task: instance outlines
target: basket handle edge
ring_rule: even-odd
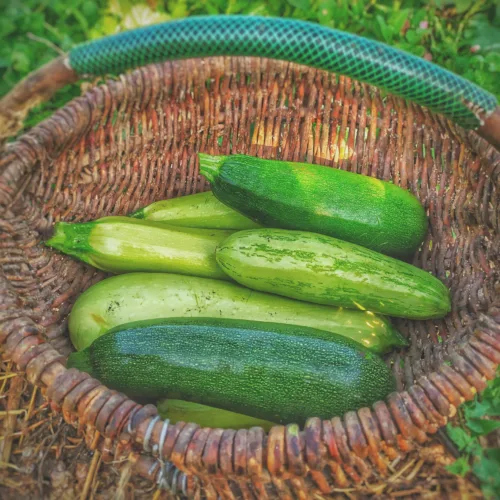
[[[0,145],[7,139],[14,136],[23,127],[23,123],[29,111],[35,106],[48,100],[60,89],[79,80],[79,75],[70,67],[68,56],[61,56],[28,74],[22,81],[15,85],[13,89],[0,99]]]
[[[498,150],[500,153],[500,106],[498,106],[489,117],[484,120],[484,124],[476,130],[477,134]]]

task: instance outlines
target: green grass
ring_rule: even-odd
[[[458,447],[462,455],[447,469],[451,472],[463,476],[471,472],[476,476],[480,483],[483,494],[489,499],[500,498],[500,448],[483,448],[482,443],[490,433],[500,428],[500,412],[500,376],[490,382],[487,389],[473,400],[465,404],[460,408],[458,421],[454,425],[448,424],[447,428],[448,434]]]
[[[494,0],[475,1],[467,0],[450,1],[442,0],[427,1],[313,0],[179,0],[174,2],[157,0],[135,2],[124,0],[14,0],[2,0],[0,14],[0,96],[6,93],[27,74],[80,42],[138,26],[191,15],[212,14],[240,14],[271,15],[304,19],[381,41],[430,60],[474,82],[493,93],[500,99],[500,4]],[[463,407],[460,426],[448,427],[450,435],[462,451],[462,456],[450,469],[462,475],[472,472],[480,479],[485,495],[492,497],[500,490],[500,449],[484,450],[480,442],[484,434],[499,426],[499,422],[488,418],[500,415],[500,380],[496,380],[481,397]],[[36,108],[28,117],[26,128],[34,125],[80,93],[80,86],[74,85],[60,91],[51,101]]]

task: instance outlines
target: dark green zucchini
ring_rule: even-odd
[[[330,418],[371,404],[386,397],[395,387],[392,373],[381,359],[358,344],[343,337],[319,330],[283,324],[207,318],[182,318],[122,325],[96,340],[90,347],[69,356],[68,365],[89,373],[108,386],[129,395],[156,399],[168,397],[196,402],[275,422],[303,424],[308,417]]]
[[[200,153],[200,172],[210,181],[213,193],[220,201],[266,227],[303,230],[329,235],[347,241],[396,257],[407,257],[414,253],[423,240],[427,230],[427,218],[422,205],[411,193],[392,184],[374,178],[324,166],[261,159],[244,155],[212,156]]]

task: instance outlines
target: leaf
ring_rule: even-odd
[[[394,31],[392,27],[386,23],[385,19],[380,15],[376,15],[376,20],[380,28],[380,31],[385,42],[389,44],[392,42]]]
[[[256,3],[249,9],[245,9],[245,13],[249,15],[269,15],[269,14],[266,3]]]
[[[483,449],[477,438],[476,436],[468,445],[466,449],[466,450],[471,456],[475,456],[478,457],[482,455],[483,451]]]
[[[442,8],[454,5],[458,13],[463,13],[471,7],[475,0],[434,0],[434,3],[437,7]]]
[[[476,400],[467,405],[464,410],[465,415],[466,419],[476,419],[488,414],[491,409],[491,405],[489,401],[480,402]]]
[[[0,18],[0,35],[2,35],[2,37],[5,37],[11,33],[15,31],[15,27],[13,23],[8,23],[8,19],[2,18]]]
[[[460,450],[464,450],[471,442],[474,439],[468,434],[460,427],[456,426],[456,427],[451,426],[451,424],[448,424],[446,429],[449,437],[450,437]]]
[[[490,448],[485,450],[485,454],[487,457],[488,458],[495,461],[500,465],[500,448]]]
[[[153,10],[147,3],[136,3],[132,4],[129,0],[110,0],[107,12],[90,32],[90,38],[98,38],[115,33],[162,22],[170,19],[170,16],[163,12],[158,10]]]
[[[22,51],[15,51],[12,55],[12,65],[15,70],[24,73],[28,73],[30,66],[30,59],[26,52]]]
[[[488,498],[499,498],[498,493],[500,490],[500,476],[499,472],[500,468],[500,462],[496,459],[492,459],[486,456],[482,456],[480,460],[475,462],[472,469],[474,473],[480,480],[483,493]]]
[[[411,29],[409,30],[408,30],[406,34],[406,38],[410,44],[414,44],[415,45],[420,43],[424,35],[423,31],[419,30]]]
[[[119,26],[120,30],[130,30],[135,28],[159,23],[171,19],[168,15],[158,11],[153,11],[147,4],[136,4],[131,8],[129,13],[124,16]]]
[[[287,3],[299,9],[306,11],[310,9],[311,7],[311,0],[287,0]]]
[[[412,26],[416,27],[419,26],[420,22],[426,20],[428,20],[429,16],[429,14],[428,9],[424,8],[421,8],[412,14],[410,21],[412,25]]]
[[[459,476],[464,477],[471,469],[468,458],[467,456],[461,456],[452,464],[447,466],[446,469],[450,472]]]
[[[88,19],[92,19],[97,15],[98,11],[97,5],[93,2],[88,0],[82,4],[82,14]]]
[[[89,30],[89,27],[88,22],[86,18],[78,9],[72,8],[70,9],[69,9],[80,25],[80,26],[85,34],[87,34]]]
[[[450,3],[454,3],[458,13],[462,13],[466,11],[471,7],[474,2],[474,0],[455,0],[454,2],[450,2]]]
[[[483,416],[500,416],[500,385],[499,383],[500,377],[489,382],[488,386],[482,393],[480,402],[478,396],[471,402],[466,403],[465,408],[465,415],[467,419],[479,418]],[[494,66],[500,63],[500,54],[499,54],[493,52],[488,54],[484,57],[480,55],[475,56],[468,62],[469,66],[480,68],[482,69],[486,63]],[[491,71],[495,71],[495,68],[487,68]]]
[[[332,3],[328,1],[321,1],[318,6],[318,19],[321,24],[329,24],[333,20],[334,16],[334,9]]]
[[[467,425],[471,431],[472,431],[477,435],[483,435],[488,434],[496,429],[500,428],[500,421],[493,420],[477,419],[471,419],[467,421]]]
[[[472,41],[472,45],[479,45],[482,51],[487,51],[500,50],[500,28],[492,25],[487,22],[482,22],[477,28],[477,34]]]
[[[176,19],[185,17],[188,15],[188,11],[187,4],[186,0],[178,0],[175,2],[169,3],[168,6],[168,12],[172,18]]]
[[[390,18],[390,24],[394,32],[397,33],[401,32],[402,29],[406,21],[408,20],[409,16],[409,9],[404,9],[399,11],[392,14]]]

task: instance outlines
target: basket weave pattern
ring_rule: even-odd
[[[165,479],[170,472],[160,465],[166,460],[176,465],[168,480],[187,495],[215,498],[327,495],[334,489],[356,485],[387,474],[388,462],[424,443],[456,413],[457,406],[470,399],[493,378],[500,360],[500,302],[498,298],[498,267],[500,248],[500,155],[484,141],[419,107],[389,96],[384,101],[377,90],[342,77],[288,63],[263,59],[229,57],[181,61],[149,66],[90,90],[9,146],[0,158],[0,197],[3,214],[0,223],[0,339],[6,357],[13,360],[31,383],[40,385],[53,407],[85,433],[86,441],[110,459],[133,452],[137,455],[136,471],[153,480]],[[436,274],[452,291],[453,310],[444,320],[395,322],[411,343],[410,348],[388,355],[399,389],[384,402],[329,420],[310,419],[301,431],[296,425],[276,426],[266,435],[261,429],[239,430],[201,429],[192,423],[169,425],[158,418],[155,406],[141,406],[84,374],[64,367],[65,356],[71,351],[65,319],[79,294],[106,275],[43,246],[42,242],[55,220],[84,221],[107,215],[122,215],[157,200],[203,191],[210,187],[198,173],[196,151],[214,154],[242,153],[261,157],[318,163],[385,179],[411,190],[429,211],[430,231],[413,263]]]

